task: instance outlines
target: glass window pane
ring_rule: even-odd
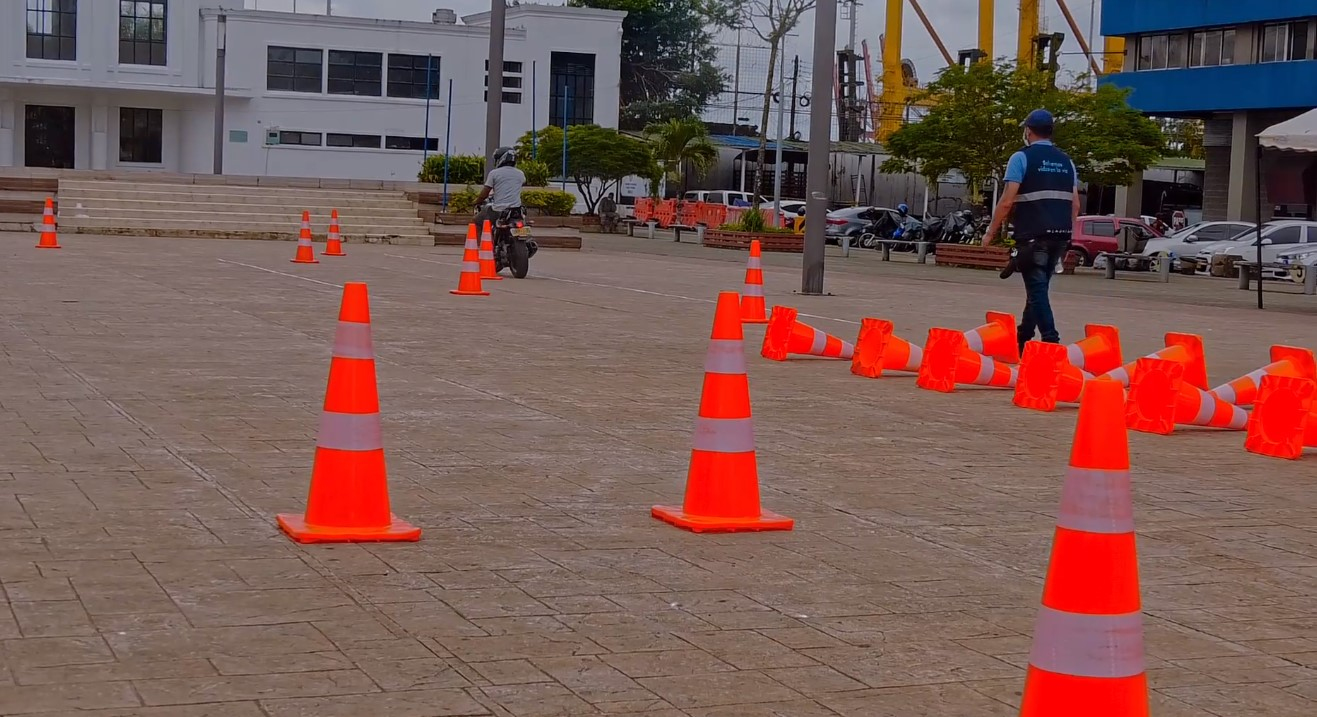
[[[1289,52],[1285,59],[1292,60],[1300,60],[1307,59],[1308,29],[1308,22],[1295,22],[1290,27],[1290,33]]]
[[[1232,65],[1234,56],[1235,49],[1236,35],[1235,30],[1225,30],[1222,36],[1222,45],[1220,63],[1222,65]]]
[[[1203,54],[1205,34],[1200,32],[1194,32],[1191,37],[1188,60],[1188,64],[1192,67],[1201,66],[1203,64]]]
[[[1180,68],[1186,66],[1186,36],[1181,34],[1171,35],[1168,41],[1168,53],[1167,68]]]
[[[1220,60],[1222,45],[1222,35],[1220,31],[1212,31],[1205,34],[1205,42],[1203,52],[1203,66],[1215,66],[1220,64]]]

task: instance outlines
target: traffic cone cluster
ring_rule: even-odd
[[[44,249],[61,249],[58,240],[53,198],[47,197],[45,201],[42,220],[42,225],[38,243],[35,248]]]
[[[942,328],[931,328],[919,368],[916,386],[941,392],[951,392],[959,384],[1007,388],[1015,386],[1017,379],[1017,367],[1010,365],[1020,362],[1014,317],[1000,312],[988,312],[984,324],[968,331],[960,332]]]
[[[763,324],[768,322],[764,293],[763,275],[761,260],[761,245],[759,240],[752,240],[749,252],[740,309],[740,315],[743,323]]]
[[[771,360],[786,361],[791,354],[833,359],[853,359],[854,345],[821,330],[798,321],[798,313],[796,309],[778,305],[773,307],[761,348],[761,355]]]
[[[1095,373],[1100,374],[1120,367],[1123,362],[1118,330],[1110,325],[1085,325],[1085,339],[1066,346],[1033,341],[1027,342],[1022,356],[1013,401],[1016,406],[1046,411],[1055,410],[1058,400],[1075,401],[1080,395],[1085,381],[1090,380]]]
[[[1289,346],[1277,345],[1271,348],[1270,355],[1271,363],[1235,380],[1212,389],[1211,393],[1229,403],[1239,406],[1249,406],[1253,404],[1258,394],[1261,382],[1265,376],[1288,376],[1312,379],[1317,379],[1317,360],[1311,350]]]
[[[341,234],[339,220],[338,210],[334,208],[331,212],[330,224],[328,230],[326,250],[323,252],[323,256],[330,256],[337,257],[346,256],[342,246]]]
[[[417,541],[422,531],[393,515],[390,509],[367,288],[362,282],[345,284],[331,358],[328,384],[320,423],[306,511],[303,515],[278,514],[277,525],[298,543]]]
[[[1141,358],[1137,360],[1126,409],[1127,424],[1132,430],[1169,435],[1177,424],[1236,430],[1246,429],[1249,414],[1241,408],[1226,402],[1213,394],[1189,383],[1185,378],[1186,363],[1154,358]]]
[[[488,296],[489,292],[482,289],[481,271],[476,224],[469,224],[464,249],[462,265],[458,288],[450,291],[451,294],[465,296]]]

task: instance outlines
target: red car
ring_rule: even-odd
[[[1136,227],[1147,233],[1149,238],[1162,236],[1160,232],[1138,219],[1123,217],[1087,215],[1078,217],[1078,223],[1073,234],[1071,252],[1079,255],[1083,265],[1091,266],[1095,258],[1102,253],[1114,253],[1119,250],[1118,236],[1125,227]]]

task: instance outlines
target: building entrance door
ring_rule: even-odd
[[[25,110],[25,142],[24,165],[30,167],[73,169],[75,160],[75,108],[60,106],[26,105]]]

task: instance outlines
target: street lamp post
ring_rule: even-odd
[[[833,65],[835,61],[836,27],[836,0],[818,0],[815,11],[813,66],[811,82],[810,133],[808,148],[807,198],[802,268],[802,295],[820,295],[824,293],[824,266],[826,217],[828,202],[829,155],[831,130]]]

